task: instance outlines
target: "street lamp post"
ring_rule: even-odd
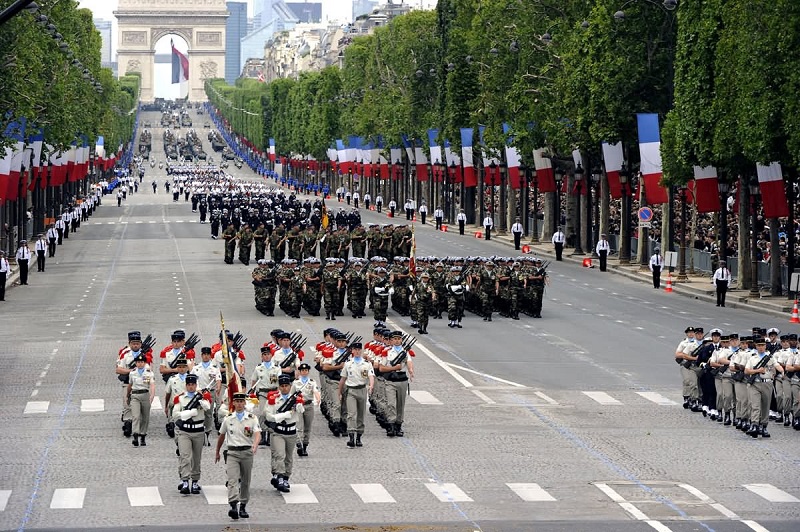
[[[601,176],[600,169],[596,167],[592,171],[591,178],[593,191],[594,195],[592,204],[593,208],[593,224],[591,218],[587,224],[587,231],[589,235],[589,241],[592,248],[592,256],[597,258],[596,245],[599,240],[599,236],[600,216],[599,212],[600,208],[600,188],[599,188]],[[587,191],[587,197],[589,194]]]
[[[486,215],[491,217],[494,222],[495,214],[495,172],[498,168],[496,163],[493,159],[489,164],[490,186],[490,206]],[[484,201],[484,198],[481,199]]]
[[[758,199],[760,195],[760,190],[756,176],[752,176],[749,183],[750,198],[751,216],[751,284],[749,295],[752,298],[760,298],[760,291],[758,285],[758,258],[757,249],[758,245],[757,222],[757,215]]]
[[[533,222],[530,243],[539,243],[540,241],[538,223],[539,198],[538,181],[538,176],[537,171],[533,169],[531,178],[528,182],[528,191],[530,188],[531,181],[533,185]],[[526,205],[529,203],[526,199]]]
[[[630,244],[630,211],[631,207],[630,200],[631,193],[630,180],[630,172],[628,171],[626,163],[622,163],[619,178],[622,191],[620,221],[620,237],[621,241],[620,245],[619,258],[620,264],[630,264],[631,253]]]
[[[718,183],[718,189],[720,197],[719,228],[719,251],[720,261],[725,262],[727,261],[727,249],[728,231],[727,222],[727,195],[729,191],[730,185],[728,182],[720,180]]]
[[[531,177],[530,173],[530,169],[524,162],[520,164],[519,170],[522,174],[521,178],[524,185],[524,195],[520,189],[519,200],[519,205],[516,210],[523,220],[524,232],[526,235],[530,235],[530,225],[529,221],[530,215],[529,199],[530,189],[530,181]]]
[[[502,162],[498,169],[500,176],[500,185],[499,210],[499,226],[498,235],[506,235],[507,231],[507,203],[506,194],[507,196],[506,187],[507,165]],[[495,183],[495,177],[493,177],[493,190]]]
[[[687,187],[685,183],[680,186],[681,202],[681,221],[679,255],[679,272],[676,280],[679,282],[684,282],[687,280],[686,269],[686,263],[687,241],[686,235],[687,223],[687,203],[686,201]]]
[[[556,182],[556,192],[554,208],[555,212],[554,214],[555,228],[556,231],[561,225],[561,190],[562,184],[564,177],[564,173],[560,168],[556,168],[554,173],[554,177]]]
[[[448,168],[448,178],[449,188],[447,192],[448,206],[446,213],[448,223],[451,224],[455,222],[455,217],[454,213],[455,209],[455,199],[454,195],[455,189],[455,181],[457,168],[455,162],[452,161]]]
[[[575,189],[577,194],[576,197],[576,221],[575,226],[576,232],[575,237],[576,237],[573,255],[584,255],[585,253],[582,247],[581,236],[582,227],[581,218],[581,197],[583,190],[583,183],[584,171],[581,164],[579,162],[574,171]]]

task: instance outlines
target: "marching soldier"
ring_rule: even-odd
[[[201,457],[205,441],[204,430],[205,411],[212,408],[212,397],[208,390],[197,392],[197,376],[193,374],[188,374],[185,381],[186,391],[175,398],[172,419],[175,423],[177,429],[176,433],[179,455],[179,474],[181,481],[179,488],[180,493],[184,495],[200,493],[201,489],[198,483],[201,475]]]
[[[372,283],[372,291],[375,296],[373,300],[373,311],[375,323],[374,327],[380,327],[384,326],[387,316],[389,298],[391,293],[390,282],[387,276],[387,270],[383,267],[378,266],[374,271],[375,278]]]
[[[255,415],[245,410],[247,395],[242,392],[235,392],[233,396],[233,410],[222,422],[216,448],[215,463],[219,462],[221,449],[224,443],[228,446],[224,454],[227,482],[229,508],[228,515],[231,519],[249,518],[249,514],[246,510],[246,506],[249,501],[249,490],[254,456],[257,450],[261,437],[261,429]]]
[[[487,261],[482,270],[478,275],[478,284],[477,286],[480,291],[480,295],[481,307],[484,321],[492,321],[493,305],[494,298],[499,292],[499,281],[496,272],[494,271],[495,263],[492,261]]]
[[[181,330],[175,330],[171,336],[171,344],[163,349],[160,354],[160,361],[159,372],[166,383],[170,376],[178,372],[176,364],[178,359],[184,358],[187,361],[188,369],[191,369],[194,362],[195,356],[194,349],[185,349],[186,337],[185,331]]]
[[[780,336],[780,348],[775,353],[775,361],[784,368],[785,372],[776,376],[775,385],[775,390],[777,413],[776,423],[783,423],[784,427],[791,425],[791,411],[792,403],[791,380],[787,374],[788,372],[787,367],[793,354],[790,348],[788,333]]]
[[[297,366],[298,376],[293,383],[290,393],[300,392],[304,399],[304,410],[302,415],[298,416],[298,422],[297,452],[298,456],[308,456],[307,449],[309,444],[312,426],[314,418],[314,405],[320,404],[321,396],[319,387],[315,380],[309,377],[310,369],[310,365],[304,362]]]
[[[218,400],[217,409],[221,406],[221,402],[227,393],[227,387],[228,369],[225,361],[223,357],[221,341],[211,346],[212,354],[215,361],[218,365],[221,373],[222,380],[222,384]],[[245,365],[244,367],[245,355],[241,349],[237,352],[232,352],[234,335],[229,331],[225,329],[225,338],[227,349],[232,359],[236,361],[236,366],[233,370],[242,377],[245,375]],[[222,337],[222,333],[220,333],[220,340]]]
[[[745,367],[745,375],[755,375],[755,381],[747,385],[749,395],[751,411],[750,410],[751,428],[747,433],[756,439],[759,435],[765,438],[770,438],[767,428],[769,417],[769,407],[773,389],[773,382],[776,372],[783,374],[784,368],[773,358],[764,359],[767,355],[766,348],[766,340],[761,336],[753,338],[756,348],[756,355],[749,358]]]
[[[414,377],[413,365],[410,358],[414,356],[413,350],[408,350],[407,354],[403,357],[404,350],[402,346],[403,336],[402,331],[393,331],[390,336],[390,348],[385,359],[381,361],[380,371],[386,380],[387,407],[387,436],[392,437],[396,436],[401,437],[405,434],[402,430],[404,419],[405,398],[408,392],[408,381]]]
[[[685,329],[686,338],[680,342],[675,351],[675,359],[681,366],[681,373],[683,381],[683,395],[684,399],[683,408],[690,409],[695,412],[700,412],[702,408],[699,404],[699,392],[697,380],[697,373],[694,369],[694,363],[698,358],[693,354],[700,345],[696,338],[696,329],[690,326]]]
[[[347,296],[350,309],[354,318],[361,318],[366,315],[364,311],[366,306],[367,286],[367,279],[363,261],[354,257],[350,259],[353,267],[347,271],[344,276],[347,286]]]
[[[136,368],[129,373],[129,381],[127,389],[133,424],[133,446],[146,446],[146,436],[149,428],[150,406],[155,396],[155,380],[153,372],[146,365],[146,356],[140,352],[134,358]]]
[[[252,243],[254,238],[252,229],[250,227],[248,223],[243,224],[241,231],[237,235],[239,250],[239,261],[245,265],[249,265]]]
[[[338,358],[341,358],[346,350],[347,336],[343,333],[334,330],[331,334],[335,349],[322,351],[324,356],[320,363],[324,376],[322,384],[327,389],[324,395],[327,399],[326,407],[326,411],[328,415],[329,427],[334,436],[338,437],[346,432],[346,426],[342,421],[342,403],[338,391],[338,387],[341,376],[341,370],[344,366],[346,360],[336,363]]]
[[[277,279],[274,267],[274,262],[262,258],[258,260],[258,266],[253,270],[252,274],[255,296],[255,306],[258,311],[267,316],[274,316],[275,296],[277,289]]]
[[[427,328],[432,307],[437,301],[436,293],[430,281],[430,274],[424,270],[420,276],[415,288],[414,295],[416,299],[415,306],[416,321],[418,322],[419,330],[419,334],[428,334]]]
[[[226,264],[233,264],[234,253],[236,246],[236,241],[237,235],[236,230],[233,224],[229,223],[226,229],[223,231],[222,236],[224,240],[225,250],[225,255],[224,260]]]
[[[271,447],[271,468],[273,477],[271,483],[278,491],[288,493],[290,489],[289,479],[292,473],[293,463],[293,452],[296,447],[298,417],[304,413],[304,399],[302,394],[290,394],[292,379],[289,375],[283,374],[279,378],[279,391],[270,395],[267,402],[266,417],[271,426],[273,433],[273,441]]]
[[[470,289],[466,283],[466,280],[462,274],[462,268],[453,265],[445,280],[445,284],[447,291],[448,328],[462,328],[461,321],[464,314],[464,292]]]
[[[736,401],[734,425],[737,429],[745,431],[750,430],[750,406],[747,385],[744,379],[744,369],[748,360],[752,355],[748,348],[747,342],[750,337],[744,336],[738,338],[731,335],[731,346],[732,354],[729,358],[730,362],[730,369],[731,377],[734,382],[734,393]]]
[[[142,339],[140,331],[132,331],[128,333],[128,345],[119,350],[117,363],[115,372],[122,383],[123,394],[122,397],[122,409],[121,420],[123,424],[122,430],[125,437],[131,437],[132,431],[132,414],[130,405],[129,374],[136,369],[135,357],[142,353]],[[152,360],[152,351],[148,350],[145,354],[146,366],[149,370],[149,364]]]
[[[368,395],[372,394],[374,386],[374,371],[372,365],[362,357],[362,344],[354,341],[350,346],[353,358],[345,362],[338,387],[339,401],[343,398],[344,388],[347,387],[346,401],[347,405],[347,430],[349,438],[347,446],[351,448],[362,446],[361,438],[364,432],[364,417]]]
[[[257,414],[264,437],[260,443],[265,446],[270,446],[270,434],[266,419],[266,414],[267,396],[272,392],[278,390],[278,379],[282,372],[280,367],[272,361],[273,353],[271,346],[261,346],[261,363],[255,367],[250,377],[251,387],[251,392],[255,393],[259,401],[259,409]]]
[[[264,222],[259,222],[257,229],[253,233],[253,237],[255,248],[255,260],[258,261],[264,259],[266,254],[266,242],[268,235],[265,226]]]
[[[208,390],[212,396],[212,405],[216,404],[217,400],[220,396],[221,386],[221,374],[218,366],[212,358],[211,347],[201,347],[201,362],[193,366],[191,373],[198,377],[198,388],[202,390]],[[213,426],[213,409],[206,409],[205,414],[204,426],[207,444],[210,445],[209,436]]]
[[[339,290],[341,289],[342,283],[340,272],[336,267],[337,264],[335,259],[327,259],[325,268],[322,275],[322,285],[324,305],[326,313],[326,320],[335,320],[336,313],[339,302]]]
[[[165,430],[170,438],[174,438],[175,434],[174,425],[172,418],[174,404],[174,400],[186,391],[186,380],[188,368],[187,361],[183,358],[178,358],[175,362],[177,373],[171,374],[166,383],[166,388],[164,402],[164,411],[167,421]]]

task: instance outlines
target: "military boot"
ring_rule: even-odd
[[[362,435],[361,434],[357,434],[356,437],[356,441],[355,443],[356,447],[361,447],[363,446],[361,438]]]
[[[131,437],[132,431],[132,420],[128,420],[123,422],[123,434],[127,439],[127,437]]]
[[[761,436],[764,438],[769,438],[772,436],[768,433],[767,429],[767,425],[766,424],[762,426],[760,430]]]
[[[137,447],[140,445],[139,440],[139,435],[137,434],[133,434],[133,438],[132,443],[133,446]]]
[[[238,502],[230,502],[230,509],[228,512],[228,516],[233,519],[238,521],[239,517]]]
[[[239,517],[244,518],[249,518],[249,514],[246,510],[246,503],[240,503],[239,507],[239,511],[238,513]]]
[[[355,446],[355,435],[354,433],[350,433],[349,435],[349,439],[346,445],[350,448],[354,448]]]

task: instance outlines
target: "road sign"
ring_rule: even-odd
[[[790,291],[795,292],[800,292],[800,273],[792,273],[791,275],[790,286]]]
[[[651,228],[651,222],[649,221],[640,221],[639,226],[641,228]]]
[[[678,259],[678,252],[669,251],[664,254],[664,266],[672,268],[677,267]]]
[[[653,217],[653,210],[648,207],[643,207],[638,210],[638,217],[641,222],[650,222]]]

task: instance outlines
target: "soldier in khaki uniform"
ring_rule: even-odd
[[[800,430],[800,352],[797,347],[797,343],[798,339],[797,334],[793,333],[789,335],[789,350],[791,353],[785,366],[786,374],[790,381],[791,397],[791,402],[790,409],[792,413],[792,419],[791,426],[796,430]]]
[[[346,432],[346,426],[342,421],[342,402],[338,391],[338,387],[341,376],[340,370],[344,367],[344,362],[335,365],[336,359],[346,351],[347,338],[345,334],[337,331],[332,336],[334,343],[334,349],[325,351],[324,357],[321,361],[321,366],[324,374],[323,381],[323,386],[328,388],[325,394],[327,399],[326,410],[328,412],[329,428],[335,437],[337,437]]]
[[[249,500],[249,491],[253,461],[253,457],[257,450],[261,437],[261,430],[259,422],[255,415],[245,410],[247,395],[242,392],[233,393],[233,405],[234,411],[223,419],[216,447],[215,463],[219,463],[221,446],[228,444],[225,453],[225,466],[227,479],[228,501],[231,507],[227,515],[233,519],[249,518],[246,506]]]
[[[142,351],[142,340],[140,331],[132,331],[128,333],[128,345],[119,350],[117,363],[115,372],[122,384],[122,411],[121,420],[123,424],[123,434],[126,438],[131,437],[132,431],[132,419],[130,403],[129,378],[129,374],[136,369],[134,359]],[[145,356],[147,360],[147,352]],[[148,364],[145,367],[149,368]]]
[[[136,367],[129,375],[128,393],[133,423],[133,437],[132,444],[138,447],[139,445],[146,446],[146,436],[149,428],[150,406],[155,396],[155,379],[153,371],[146,367],[146,356],[141,352],[134,357]]]
[[[685,329],[686,338],[679,343],[675,351],[675,360],[681,365],[681,373],[683,384],[683,395],[684,399],[683,408],[690,409],[695,412],[699,412],[702,408],[699,404],[699,390],[697,380],[697,373],[693,368],[697,358],[691,355],[701,344],[696,338],[696,329],[690,326]]]
[[[216,400],[220,397],[221,387],[221,373],[218,366],[211,356],[211,347],[201,347],[201,362],[193,367],[191,373],[197,375],[198,379],[198,388],[210,390],[212,397],[212,405],[216,404]],[[206,416],[204,425],[207,443],[210,446],[209,436],[213,426],[213,408],[205,411]]]
[[[403,352],[402,343],[403,333],[399,331],[393,331],[390,336],[390,348],[386,357],[382,359],[379,370],[386,380],[387,412],[387,436],[392,437],[396,436],[403,437],[402,424],[404,420],[404,411],[409,379],[413,379],[414,374],[413,365],[410,358],[414,356],[413,350],[409,350],[408,354],[403,360],[393,364]]]
[[[755,382],[747,385],[751,408],[750,418],[751,422],[751,428],[747,433],[756,439],[759,435],[765,438],[771,437],[767,430],[769,418],[769,409],[773,388],[773,383],[776,373],[783,373],[784,369],[773,357],[760,368],[756,367],[767,354],[766,349],[766,340],[761,336],[753,338],[756,348],[756,355],[749,358],[745,367],[745,376],[756,375]]]
[[[368,395],[372,393],[374,386],[374,371],[371,363],[364,359],[362,355],[362,344],[358,341],[349,345],[353,358],[345,362],[338,388],[338,393],[340,401],[347,386],[347,430],[349,438],[347,446],[351,448],[363,446],[361,438],[364,432],[364,417]]]
[[[271,468],[273,476],[271,483],[278,491],[286,493],[290,492],[289,479],[292,473],[293,463],[293,452],[296,446],[297,434],[296,434],[298,418],[304,411],[304,399],[302,395],[294,396],[289,393],[292,386],[292,379],[289,375],[283,374],[279,378],[279,391],[270,395],[267,402],[266,417],[271,426],[273,433],[273,441],[271,447]]]
[[[744,369],[748,359],[753,355],[747,346],[748,336],[742,336],[734,339],[732,334],[731,344],[730,369],[731,377],[733,381],[735,400],[735,412],[734,427],[740,430],[749,430],[750,405],[747,384],[744,380]]]
[[[321,396],[319,387],[315,380],[309,377],[310,369],[310,365],[304,362],[298,365],[297,370],[298,376],[293,383],[290,393],[300,391],[304,398],[304,409],[303,414],[299,416],[297,428],[298,432],[297,447],[297,452],[298,456],[308,456],[307,450],[309,443],[315,412],[313,407],[320,404]]]
[[[251,375],[250,382],[252,383],[251,390],[258,395],[259,405],[257,416],[259,420],[262,432],[264,436],[261,442],[262,445],[267,446],[270,444],[270,433],[268,429],[266,418],[266,413],[267,397],[269,393],[278,389],[278,378],[281,374],[281,368],[272,361],[272,351],[270,346],[261,346],[261,363],[255,367]]]
[[[205,441],[204,433],[205,411],[212,409],[212,395],[207,390],[201,393],[197,391],[197,376],[193,374],[188,374],[185,379],[186,391],[175,398],[172,418],[176,425],[176,436],[179,453],[179,475],[182,482],[179,486],[179,491],[184,495],[200,493],[201,489],[198,483],[201,475],[201,460],[202,452]],[[191,488],[188,482],[191,478]]]
[[[791,386],[791,379],[784,373],[776,375],[775,386],[775,390],[777,413],[776,423],[783,423],[784,427],[791,424],[790,416],[792,403]],[[775,352],[774,357],[777,363],[780,364],[786,371],[786,366],[793,354],[789,347],[789,335],[785,334],[780,337],[780,348]]]

